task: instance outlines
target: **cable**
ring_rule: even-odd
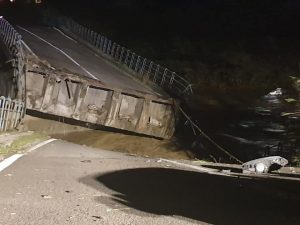
[[[192,121],[192,120],[184,111],[179,105],[178,107],[181,112],[186,118],[192,126],[193,132],[195,127],[203,137],[204,137],[211,143],[216,147],[227,155],[231,158],[232,158],[239,163],[243,164],[241,163],[244,163],[236,157],[234,156],[225,149],[218,144],[213,140],[199,128],[199,126]],[[196,135],[195,131],[194,134]]]

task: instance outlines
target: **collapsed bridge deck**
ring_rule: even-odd
[[[23,36],[23,46],[27,61],[26,68],[26,97],[27,108],[45,113],[61,116],[95,124],[111,127],[162,138],[169,138],[173,135],[175,127],[175,104],[174,100],[156,88],[152,88],[141,82],[134,79],[118,68],[77,41],[69,37],[60,31],[56,29],[48,27],[17,27],[18,32]]]

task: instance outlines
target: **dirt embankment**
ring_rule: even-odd
[[[98,130],[94,130],[64,123],[64,119],[58,119],[58,121],[36,118],[38,117],[26,116],[24,121],[23,128],[25,130],[30,130],[43,133],[51,136],[52,137],[91,147],[123,152],[130,154],[153,157],[159,157],[177,159],[191,159],[195,156],[190,152],[180,148],[175,139],[167,140],[161,140],[149,137],[144,137],[107,131]]]

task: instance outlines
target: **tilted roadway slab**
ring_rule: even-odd
[[[96,79],[101,81],[102,83],[121,88],[137,90],[151,94],[159,95],[161,94],[142,83],[133,79],[120,70],[115,67],[86,47],[75,40],[68,37],[58,30],[50,27],[45,27],[41,26],[37,27],[25,27],[17,26],[16,29],[21,34],[24,41],[38,57],[47,61],[51,64],[52,67],[59,69],[64,69],[72,73],[81,74],[87,77]]]
[[[11,166],[0,173],[0,224],[11,225],[22,224],[30,225],[41,224],[45,225],[68,224],[141,225],[159,225],[172,224],[176,225],[199,224],[230,224],[235,225],[273,224],[300,225],[299,206],[299,182],[266,179],[254,180],[240,177],[220,176],[185,168],[180,168],[167,163],[162,160],[130,156],[125,154],[89,148],[57,140],[28,153]]]
[[[26,70],[26,97],[27,108],[40,112],[73,119],[98,125],[105,126],[161,138],[169,138],[173,135],[175,128],[176,105],[174,99],[156,88],[148,86],[140,81],[136,80],[112,63],[98,55],[83,44],[79,43],[55,28],[39,26],[33,27],[26,27],[16,26],[17,30],[22,36],[24,42],[23,46],[27,63]]]

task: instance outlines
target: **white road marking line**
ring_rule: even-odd
[[[53,29],[57,31],[64,36],[70,40],[76,43],[77,45],[78,42],[72,38],[67,35],[59,29],[55,28],[57,27],[52,27]]]
[[[79,63],[66,53],[65,52],[54,45],[50,43],[46,40],[30,31],[20,26],[16,26],[28,33],[42,41],[46,43],[50,46],[54,48],[58,51],[60,52],[76,65],[79,67],[89,75],[93,78],[97,80],[100,80],[96,77],[85,68],[79,64]]]
[[[29,153],[37,149],[38,148],[39,148],[43,146],[56,140],[58,139],[52,139],[54,138],[47,140],[40,143],[34,146],[27,151],[26,151],[25,155],[27,153]]]
[[[24,154],[15,154],[4,160],[0,162],[0,172],[2,171],[11,165],[20,158],[24,156],[26,153]],[[44,141],[34,146],[26,152],[28,153],[33,151],[47,144],[56,140],[57,139],[51,139]]]
[[[16,161],[24,155],[22,154],[15,154],[10,157],[6,159],[1,162],[0,163],[0,172],[2,171],[11,165]]]

